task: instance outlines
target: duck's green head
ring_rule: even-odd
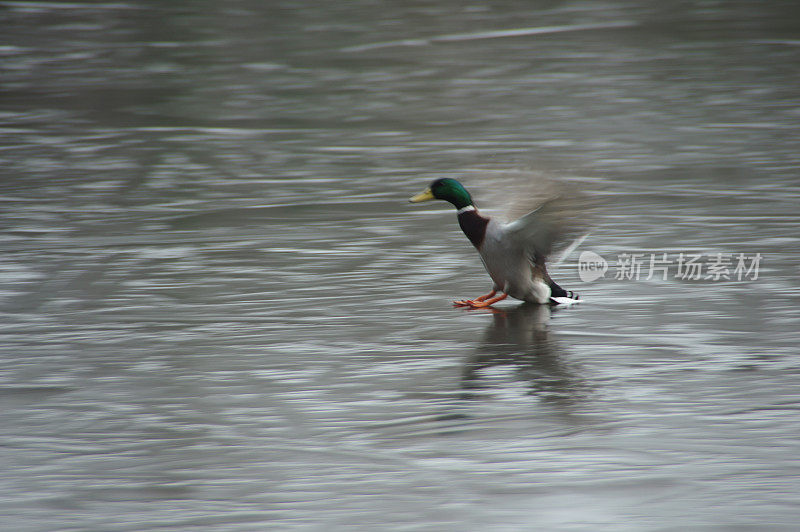
[[[415,203],[436,199],[448,201],[458,209],[473,205],[473,202],[470,195],[464,187],[457,180],[449,178],[444,178],[433,181],[427,189],[409,199],[410,202]]]

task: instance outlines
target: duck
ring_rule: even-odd
[[[519,218],[509,222],[481,214],[468,191],[458,180],[451,178],[435,179],[424,191],[411,197],[408,202],[419,203],[434,200],[442,200],[451,203],[457,210],[457,217],[460,228],[478,252],[485,268],[493,283],[491,292],[473,299],[455,300],[452,305],[472,309],[489,307],[509,297],[526,302],[538,304],[567,305],[580,301],[578,295],[559,286],[548,274],[545,262],[558,235],[557,228],[548,212],[546,202]]]

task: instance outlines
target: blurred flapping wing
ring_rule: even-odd
[[[561,209],[559,205],[559,196],[543,202],[538,208],[505,225],[505,229],[510,238],[514,238],[525,250],[531,261],[538,264],[543,263],[548,255],[552,252],[554,246],[564,238],[564,229],[561,219]]]

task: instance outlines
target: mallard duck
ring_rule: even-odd
[[[547,214],[546,204],[509,223],[505,223],[494,218],[481,215],[475,206],[470,194],[459,181],[449,178],[442,178],[432,182],[427,189],[409,199],[412,204],[437,199],[450,202],[457,209],[458,221],[463,232],[478,251],[485,267],[494,284],[490,292],[477,298],[454,301],[454,306],[473,308],[488,307],[509,297],[538,304],[555,304],[572,303],[578,300],[577,295],[562,288],[551,279],[546,270],[545,261],[557,236],[557,230]]]

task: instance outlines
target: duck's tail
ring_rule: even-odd
[[[551,294],[550,298],[551,304],[558,305],[571,305],[580,301],[580,296],[572,291],[565,290],[551,279],[550,280],[549,275],[547,280],[551,290]]]
[[[565,290],[556,283],[547,274],[547,281],[551,289],[551,304],[556,305],[571,305],[580,301],[580,296],[572,291]],[[587,232],[576,239],[563,251],[558,259],[550,264],[556,268],[566,260],[591,233]]]

